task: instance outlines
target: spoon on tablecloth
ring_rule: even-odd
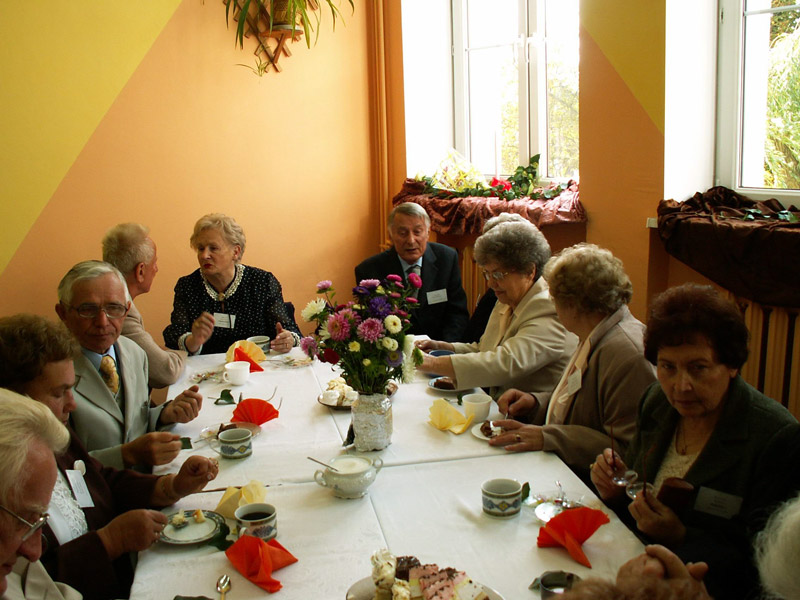
[[[217,581],[216,586],[216,590],[221,594],[220,600],[225,600],[225,596],[227,592],[231,589],[231,582],[230,578],[227,574],[223,574]]]

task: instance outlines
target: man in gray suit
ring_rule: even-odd
[[[118,269],[124,275],[131,298],[131,304],[122,326],[122,335],[136,342],[147,354],[149,369],[149,385],[154,388],[162,388],[175,383],[182,373],[187,353],[181,350],[168,349],[158,344],[144,328],[142,317],[133,301],[137,296],[149,292],[154,279],[158,271],[156,245],[149,236],[149,228],[137,223],[123,223],[114,227],[107,232],[102,241],[103,259]]]
[[[196,417],[202,405],[202,399],[197,386],[192,386],[174,399],[158,407],[152,407],[149,400],[147,355],[137,344],[120,335],[123,321],[130,307],[131,301],[124,277],[116,268],[102,261],[84,261],[74,266],[63,278],[58,287],[59,302],[55,308],[58,315],[80,344],[82,353],[74,362],[76,381],[73,391],[77,407],[70,417],[73,428],[90,453],[107,466],[118,468],[147,467],[168,463],[176,457],[181,447],[179,436],[158,430],[177,422],[188,422]]]

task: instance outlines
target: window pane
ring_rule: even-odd
[[[748,14],[745,18],[741,172],[741,186],[746,187],[780,189],[800,189],[800,28],[800,11],[796,9],[777,13]],[[795,3],[786,0],[747,0],[747,11],[762,10]]]
[[[548,0],[546,6],[547,97],[547,172],[542,174],[552,178],[573,178],[578,176],[578,139],[579,25],[579,0]]]

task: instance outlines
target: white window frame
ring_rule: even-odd
[[[769,198],[776,198],[786,206],[793,205],[800,207],[800,191],[768,188],[744,187],[740,186],[741,158],[740,151],[743,123],[743,93],[744,57],[743,22],[744,0],[719,0],[718,27],[718,83],[717,106],[716,166],[715,183],[729,188],[755,200],[765,200]]]

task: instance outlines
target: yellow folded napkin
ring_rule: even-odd
[[[429,410],[430,414],[430,424],[440,430],[444,431],[448,430],[457,435],[463,433],[469,427],[473,420],[474,414],[467,418],[463,416],[456,408],[451,405],[444,399],[440,398],[435,400]]]
[[[226,353],[226,362],[236,361],[235,354],[236,349],[239,348],[243,351],[256,363],[264,361],[266,359],[266,355],[260,347],[254,343],[247,340],[240,340],[233,343],[228,349]]]
[[[254,480],[241,488],[233,487],[228,487],[218,505],[215,511],[225,517],[231,519],[235,518],[234,513],[237,508],[247,504],[264,502],[266,495],[266,489],[263,483]]]

